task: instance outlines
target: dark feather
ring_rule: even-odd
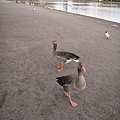
[[[66,53],[66,59],[71,59],[69,58],[76,60],[78,60],[80,57],[72,53],[68,53],[67,55]]]
[[[72,53],[64,51],[57,51],[57,56],[68,60],[70,59],[79,60],[80,57]]]
[[[61,76],[63,77],[58,77],[56,78],[58,83],[62,86],[65,86],[71,84],[73,81],[73,76]]]

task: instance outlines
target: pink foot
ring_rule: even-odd
[[[59,69],[56,71],[60,72],[64,69]]]
[[[56,71],[60,72],[63,70],[59,69]]]
[[[63,66],[58,66],[56,67],[61,69],[62,67]]]
[[[76,107],[78,104],[74,102],[71,101],[70,104],[71,102],[72,107]]]
[[[68,97],[70,95],[68,93],[64,91],[64,95]]]

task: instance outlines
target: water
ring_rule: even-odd
[[[71,13],[78,14],[82,15],[89,16],[97,18],[104,19],[106,20],[115,22],[120,23],[120,4],[110,3],[112,4],[106,4],[102,2],[91,2],[87,3],[89,2],[84,3],[76,2],[68,1],[70,2],[44,2],[44,6],[48,7],[47,8],[59,10]]]
[[[48,6],[52,8],[53,9],[61,10],[63,11],[77,14],[89,16],[103,19],[116,22],[120,23],[120,6],[118,5],[105,4],[97,3],[83,3],[67,2],[69,3],[61,2],[53,2],[55,3],[50,3],[50,6],[48,2]]]

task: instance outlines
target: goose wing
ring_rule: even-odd
[[[77,59],[81,58],[73,53],[68,52],[64,51],[57,51],[57,57],[63,59],[64,60],[68,60],[72,59],[75,60],[79,60]]]
[[[68,76],[57,77],[56,80],[57,78],[57,83],[61,86],[63,87],[64,91],[69,92],[70,92],[70,88],[69,88],[72,83],[74,82],[75,78],[75,76],[71,75],[66,75]]]
[[[73,81],[73,76],[71,76],[67,75],[67,76],[58,77],[56,78],[58,83],[59,83],[60,86],[68,85],[72,83]]]

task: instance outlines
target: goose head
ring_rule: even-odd
[[[52,45],[57,44],[56,41],[56,40],[52,41],[49,43]]]
[[[51,41],[50,43],[53,47],[54,52],[57,48],[57,45],[56,40],[55,41]]]
[[[79,63],[78,66],[78,75],[80,75],[84,72],[86,72],[86,70],[83,64],[81,63]]]

